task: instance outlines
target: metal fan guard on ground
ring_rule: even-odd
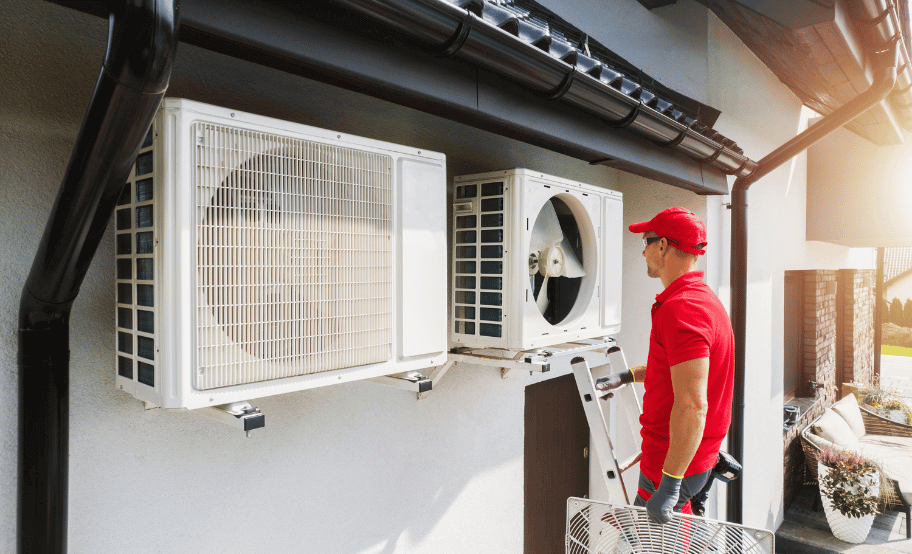
[[[566,554],[774,554],[774,535],[769,531],[693,516],[677,514],[669,524],[661,525],[649,522],[645,508],[601,502],[572,497],[568,499],[566,542]]]

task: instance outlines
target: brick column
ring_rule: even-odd
[[[836,397],[837,385],[835,381],[836,323],[836,295],[837,291],[836,270],[808,270],[805,275],[804,346],[804,357],[803,376],[798,395],[804,397],[813,397],[815,392],[809,383],[813,381],[825,385],[819,392],[819,397],[827,403]]]
[[[871,383],[873,379],[874,345],[874,270],[842,270],[845,286],[844,294],[845,324],[842,334],[844,345],[844,365],[846,382]]]

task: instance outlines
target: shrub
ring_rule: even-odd
[[[903,322],[902,326],[908,328],[912,328],[912,299],[907,299],[903,307]]]
[[[882,326],[882,345],[905,347],[912,347],[912,329],[898,326],[892,323],[884,322]]]
[[[841,466],[847,470],[855,472],[864,471],[870,469],[875,469],[875,464],[860,454],[855,452],[823,447],[818,455],[818,461],[828,468],[834,469]]]
[[[873,476],[879,473],[876,464],[856,453],[826,448],[820,450],[818,460],[821,464],[829,468],[829,472],[820,478],[820,489],[822,494],[832,502],[832,506],[848,517],[860,517],[871,514],[877,513],[878,491],[873,482]]]
[[[903,316],[903,307],[902,303],[898,298],[894,298],[890,303],[889,312],[889,322],[902,327],[904,321]]]

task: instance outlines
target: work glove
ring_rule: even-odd
[[[613,390],[634,381],[633,373],[629,370],[626,371],[612,374],[598,379],[595,383],[596,390],[605,392]]]
[[[663,472],[662,478],[658,488],[646,502],[646,507],[649,518],[651,522],[662,524],[668,523],[672,518],[674,508],[678,501],[682,479],[671,476]]]

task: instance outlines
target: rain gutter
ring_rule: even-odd
[[[861,32],[862,39],[869,44],[882,45],[897,44],[899,49],[899,58],[897,68],[897,78],[893,91],[889,94],[888,102],[898,113],[906,130],[912,130],[912,119],[909,115],[912,107],[912,64],[907,42],[903,38],[901,19],[893,3],[885,0],[865,0],[858,2],[853,2],[849,5],[853,10],[852,15],[855,25]]]
[[[493,13],[497,7],[480,0],[460,0],[454,3],[441,0],[334,0],[339,4],[368,16],[424,44],[438,56],[461,59],[500,75],[550,100],[558,100],[599,118],[614,128],[624,128],[663,147],[672,149],[729,175],[746,176],[755,169],[755,163],[730,141],[709,130],[710,135],[722,142],[718,142],[694,129],[695,121],[671,117],[658,111],[635,95],[624,92],[623,76],[606,78],[601,66],[580,63],[580,56],[571,52],[559,59],[551,53],[551,36],[539,36],[529,44],[520,38],[537,31],[520,19],[504,13]]]
[[[69,324],[71,309],[162,97],[167,87],[176,49],[179,11],[177,0],[133,0],[110,3],[108,47],[97,83],[20,299],[18,367],[19,379],[18,514],[17,539],[19,554],[59,554],[66,553],[69,425]]]
[[[225,55],[375,97],[596,164],[601,164],[700,194],[728,194],[727,174],[748,173],[753,163],[734,142],[710,128],[714,109],[700,116],[700,104],[675,93],[608,56],[603,62],[587,54],[602,55],[597,44],[590,52],[585,34],[568,38],[532,16],[508,16],[506,6],[480,0],[333,0],[304,8],[300,3],[233,0],[184,0],[182,8],[180,41]],[[50,1],[98,16],[99,2]]]
[[[882,50],[877,51],[872,57],[875,67],[873,83],[870,88],[831,113],[757,162],[757,168],[749,174],[736,179],[731,194],[732,219],[730,284],[731,288],[731,316],[734,333],[735,349],[734,399],[732,418],[729,435],[729,451],[738,460],[744,462],[744,427],[746,344],[748,233],[747,223],[748,189],[757,181],[832,132],[840,128],[886,98],[893,89],[897,79],[897,67],[899,63],[899,46],[896,41],[889,41]],[[730,483],[727,489],[728,493],[727,515],[730,522],[743,524],[743,478]]]

